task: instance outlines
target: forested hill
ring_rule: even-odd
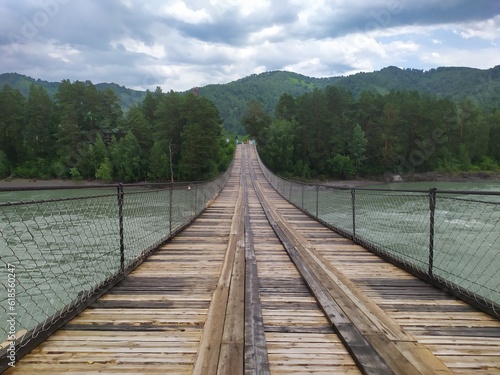
[[[414,69],[402,69],[395,67],[388,67],[376,72],[355,74],[350,76],[323,78],[312,78],[290,72],[275,71],[254,75],[223,85],[209,85],[199,89],[199,93],[214,101],[224,119],[226,128],[238,132],[243,132],[240,123],[242,113],[246,110],[248,101],[257,100],[261,102],[266,110],[271,114],[282,94],[287,93],[296,96],[332,85],[343,87],[353,93],[354,97],[358,98],[361,92],[366,90],[376,94],[386,95],[392,90],[415,90],[437,96],[457,100],[467,97],[478,104],[480,108],[491,109],[497,107],[500,96],[500,65],[487,70],[457,67],[443,67],[426,71]]]
[[[205,96],[214,102],[218,108],[222,117],[225,121],[224,126],[227,129],[235,133],[243,134],[244,130],[241,124],[241,118],[243,114],[247,109],[250,101],[258,101],[262,103],[266,111],[271,114],[282,94],[287,93],[293,96],[299,96],[317,89],[322,89],[337,82],[340,78],[335,77],[329,78],[313,78],[291,72],[276,71],[258,74],[254,74],[238,80],[225,84],[214,84],[205,86],[198,89],[199,94]]]
[[[241,117],[247,108],[248,101],[255,100],[261,101],[266,110],[271,113],[283,93],[298,96],[316,89],[323,89],[330,84],[347,88],[356,98],[364,90],[384,95],[393,90],[415,90],[438,96],[457,100],[467,97],[476,102],[481,108],[490,109],[496,107],[500,96],[500,65],[493,68],[485,70],[461,67],[443,67],[426,71],[414,69],[402,69],[395,67],[388,67],[376,72],[355,74],[350,76],[323,78],[313,78],[291,72],[275,71],[253,75],[225,84],[211,84],[198,89],[199,95],[207,97],[215,103],[224,121],[224,127],[231,132],[242,134]],[[51,83],[12,73],[0,74],[0,88],[7,84],[27,95],[31,82],[44,87],[51,96],[57,91],[59,83]],[[122,107],[126,109],[144,99],[145,92],[131,90],[113,83],[109,84],[96,84],[97,90],[112,89],[120,100]]]
[[[340,78],[336,83],[352,92],[355,97],[359,97],[360,93],[365,90],[384,95],[393,90],[415,90],[444,98],[459,99],[467,97],[477,102],[480,107],[491,110],[497,106],[500,95],[500,65],[493,68],[484,70],[462,67],[442,67],[426,71],[414,69],[402,69],[392,66],[373,73],[360,73],[350,76]]]
[[[15,73],[5,73],[0,75],[0,90],[7,84],[13,88],[17,89],[26,97],[28,97],[31,84],[43,87],[51,98],[57,91],[61,82],[49,82]],[[99,83],[94,85],[98,91],[103,91],[108,88],[112,90],[119,99],[122,108],[126,110],[135,104],[139,104],[144,98],[147,92],[134,90],[119,85],[115,83]],[[60,78],[64,79],[65,77]]]

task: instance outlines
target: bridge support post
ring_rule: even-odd
[[[356,236],[356,224],[355,205],[355,197],[356,199],[355,189],[351,189],[351,193],[352,211],[352,228],[353,238],[357,237]]]
[[[120,247],[120,268],[122,273],[126,272],[125,271],[125,265],[124,242],[124,238],[123,215],[123,208],[124,196],[123,185],[120,183],[117,188],[118,207],[119,221],[119,225]]]
[[[169,236],[171,236],[172,232],[172,216],[173,218],[172,212],[173,204],[172,206],[173,194],[173,185],[172,185],[169,191]]]
[[[316,218],[319,218],[319,185],[316,185]]]
[[[301,187],[301,208],[303,211],[305,207],[304,206],[304,186],[306,185],[302,184]]]
[[[433,277],[433,271],[434,249],[434,243],[435,221],[436,195],[436,188],[431,188],[429,194],[430,223],[429,246],[428,272],[429,276]]]
[[[197,212],[197,207],[198,191],[198,184],[195,184],[194,187],[195,191],[194,196],[194,214],[191,216],[195,216]]]

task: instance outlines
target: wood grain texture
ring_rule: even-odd
[[[399,269],[306,216],[279,196],[266,181],[258,166],[254,149],[247,145],[238,147],[233,170],[227,186],[198,219],[150,257],[114,288],[22,359],[9,374],[232,374],[353,374],[368,373],[352,355],[359,347],[359,340],[346,340],[342,335],[362,338],[364,345],[368,344],[389,368],[394,374],[500,374],[500,322]],[[276,235],[254,188],[255,182],[276,229],[285,236],[286,241]]]

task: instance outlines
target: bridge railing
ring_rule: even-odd
[[[5,362],[21,356],[43,338],[59,327],[114,285],[139,264],[152,252],[194,220],[218,194],[227,182],[231,167],[226,173],[208,182],[172,185],[168,184],[112,185],[85,187],[65,190],[63,194],[61,188],[43,188],[44,191],[26,192],[14,189],[0,189],[0,263],[2,280],[0,284],[0,326],[1,360],[5,370]],[[38,196],[38,198],[11,202],[5,200],[23,195],[28,196]],[[50,198],[62,195],[66,198]]]
[[[450,292],[496,317],[500,317],[500,192],[431,190],[399,190],[389,189],[343,188],[321,185],[311,185],[285,179],[274,174],[260,161],[263,172],[274,188],[287,200],[306,213],[338,232],[412,273]]]

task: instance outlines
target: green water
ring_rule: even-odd
[[[0,192],[0,202],[26,202],[25,204],[0,206],[0,264],[2,268],[0,288],[0,318],[4,323],[12,310],[16,313],[17,330],[33,328],[77,299],[81,299],[81,293],[87,294],[107,279],[115,275],[121,267],[120,235],[118,202],[116,189],[81,189],[8,192]],[[165,239],[170,232],[188,221],[201,204],[195,206],[194,199],[200,199],[193,190],[182,189],[168,190],[141,190],[125,190],[123,208],[124,250],[125,266],[129,265],[145,250]],[[15,311],[9,308],[7,294],[8,265],[14,265],[16,281]],[[6,339],[9,325],[3,323],[0,327],[0,343]],[[83,199],[66,199],[66,198],[86,197]]]
[[[53,199],[68,198],[106,194],[116,194],[116,188],[91,188],[89,189],[67,189],[45,190],[21,191],[0,191],[0,203],[24,201],[24,202]]]
[[[436,188],[439,190],[453,190],[476,191],[495,191],[500,192],[500,182],[484,182],[480,181],[472,182],[439,182],[431,181],[429,182],[412,182],[394,183],[374,185],[364,187],[363,185],[359,188],[377,188],[393,190],[428,190],[431,188]]]
[[[419,183],[399,183],[368,186],[357,189],[354,194],[355,205],[353,210],[353,196],[351,190],[320,189],[310,188],[302,192],[301,188],[292,191],[292,198],[299,206],[303,205],[307,211],[328,223],[375,245],[388,255],[397,259],[409,267],[425,273],[431,268],[434,275],[443,278],[450,286],[455,285],[467,292],[474,293],[500,305],[500,195],[465,194],[466,191],[481,192],[500,192],[500,184],[494,183],[473,182],[467,183],[421,182]],[[430,263],[430,188],[438,188],[434,216],[434,226],[432,267]],[[410,192],[402,192],[397,190],[410,190]],[[287,194],[290,188],[284,187]],[[458,191],[452,194],[445,191]]]
[[[3,269],[0,286],[0,315],[3,322],[10,311],[7,302],[7,264],[14,264],[16,273],[16,319],[18,329],[31,329],[77,298],[80,292],[90,290],[120,269],[120,239],[116,188],[0,192],[0,203],[22,201],[28,204],[0,208],[0,265]],[[353,217],[351,191],[314,190],[293,191],[293,197],[299,205],[303,202],[308,211],[337,227],[349,232],[356,231],[356,235],[372,242],[411,267],[424,271],[429,267],[429,188],[434,187],[443,190],[500,191],[500,183],[453,183],[431,182],[427,183],[402,183],[371,186],[375,189],[388,189],[393,191],[357,190],[355,196],[355,223]],[[460,194],[443,194],[438,192],[436,200],[433,272],[449,282],[500,304],[500,196],[487,196]],[[175,189],[171,198],[169,190],[143,191],[126,191],[123,211],[124,223],[125,262],[130,263],[144,250],[168,236],[170,229],[174,229],[188,221],[196,209],[194,199],[204,198],[199,194],[194,197],[194,190]],[[4,323],[0,327],[0,342],[6,339],[8,326]],[[88,198],[53,202],[40,202],[82,196]],[[421,193],[400,193],[395,190],[425,190]]]

